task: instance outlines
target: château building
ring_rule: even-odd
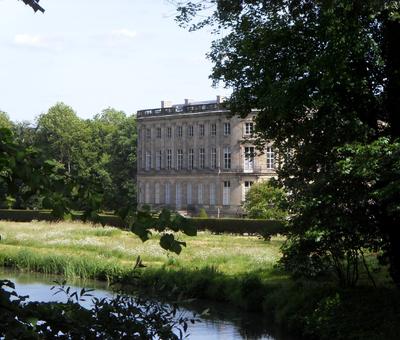
[[[231,116],[229,111],[223,107],[220,95],[216,100],[200,102],[195,102],[185,99],[184,104],[173,105],[169,102],[161,101],[161,108],[137,111],[138,144],[137,148],[138,160],[138,206],[146,204],[154,208],[166,207],[180,211],[186,211],[190,214],[197,214],[201,207],[205,209],[209,216],[232,216],[242,214],[242,205],[245,199],[246,193],[253,183],[262,180],[267,180],[276,175],[275,170],[275,155],[271,145],[267,145],[263,153],[257,153],[252,139],[255,111],[249,113],[246,118]]]

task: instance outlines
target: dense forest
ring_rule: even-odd
[[[128,116],[123,112],[112,108],[108,108],[97,114],[91,119],[81,119],[71,107],[63,103],[57,103],[46,112],[38,116],[34,124],[27,122],[12,122],[7,113],[0,111],[0,125],[3,134],[8,133],[8,145],[13,147],[16,157],[9,166],[22,170],[29,168],[32,173],[21,173],[17,176],[1,176],[0,195],[1,208],[30,209],[52,209],[56,214],[63,215],[70,210],[87,211],[102,211],[120,213],[135,206],[136,198],[135,184],[136,162],[136,121],[134,116]],[[29,167],[19,166],[20,162],[30,162]],[[35,177],[35,172],[46,173],[45,180],[42,175]]]

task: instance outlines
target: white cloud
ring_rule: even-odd
[[[137,36],[137,32],[135,31],[130,30],[126,29],[117,29],[119,30],[114,30],[111,32],[111,36],[115,38],[122,38],[133,39]]]
[[[59,50],[63,49],[65,44],[65,40],[63,37],[57,36],[31,35],[33,34],[16,34],[13,41],[14,45],[21,47],[25,47],[43,49]]]
[[[20,34],[16,34],[14,38],[14,42],[16,45],[34,47],[43,47],[47,46],[47,45],[43,36],[38,35]]]

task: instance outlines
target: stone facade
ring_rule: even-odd
[[[138,187],[138,205],[148,204],[154,208],[166,207],[180,211],[186,211],[191,215],[197,214],[200,208],[204,208],[210,216],[233,216],[241,215],[246,192],[253,183],[260,180],[267,180],[275,175],[275,157],[272,147],[267,147],[264,153],[259,154],[252,143],[253,119],[256,113],[252,112],[244,119],[230,116],[230,112],[222,107],[219,96],[216,101],[192,102],[185,100],[185,104],[178,105],[162,102],[162,108],[137,111],[138,135],[138,173],[137,177]]]

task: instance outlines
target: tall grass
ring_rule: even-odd
[[[333,339],[361,338],[366,339],[393,339],[400,333],[400,293],[391,287],[379,287],[375,290],[370,286],[362,289],[344,290],[327,281],[291,281],[286,274],[276,269],[275,265],[280,256],[279,248],[284,239],[275,237],[268,242],[252,236],[214,235],[203,231],[193,238],[178,234],[178,238],[188,244],[179,257],[161,249],[158,243],[160,235],[156,234],[144,244],[132,233],[109,227],[103,228],[75,222],[49,223],[45,222],[17,223],[0,221],[0,265],[24,270],[63,275],[68,278],[80,277],[106,280],[175,297],[179,295],[223,301],[247,310],[262,311],[277,323],[292,331],[310,338]],[[147,268],[140,270],[139,278],[133,270],[133,266],[139,254]]]
[[[0,234],[3,238],[0,242],[0,254],[6,252],[9,259],[14,258],[19,265],[27,268],[28,262],[21,259],[18,254],[21,248],[31,252],[31,258],[42,264],[34,268],[44,267],[41,271],[46,271],[44,261],[36,259],[38,256],[51,259],[60,255],[60,262],[68,258],[68,262],[73,262],[75,267],[79,268],[83,258],[88,266],[96,268],[105,267],[131,268],[139,254],[147,267],[178,270],[183,269],[193,270],[213,266],[223,273],[230,275],[257,271],[269,274],[270,269],[280,256],[279,248],[283,240],[275,237],[270,243],[253,236],[215,235],[201,231],[197,237],[188,237],[182,234],[176,235],[180,240],[185,241],[188,245],[179,256],[165,251],[158,244],[160,235],[155,233],[149,242],[142,243],[138,237],[129,232],[109,227],[94,227],[90,225],[76,222],[63,222],[59,223],[37,222],[28,223],[0,222]],[[98,272],[89,269],[89,273]],[[76,272],[85,272],[77,269]]]

